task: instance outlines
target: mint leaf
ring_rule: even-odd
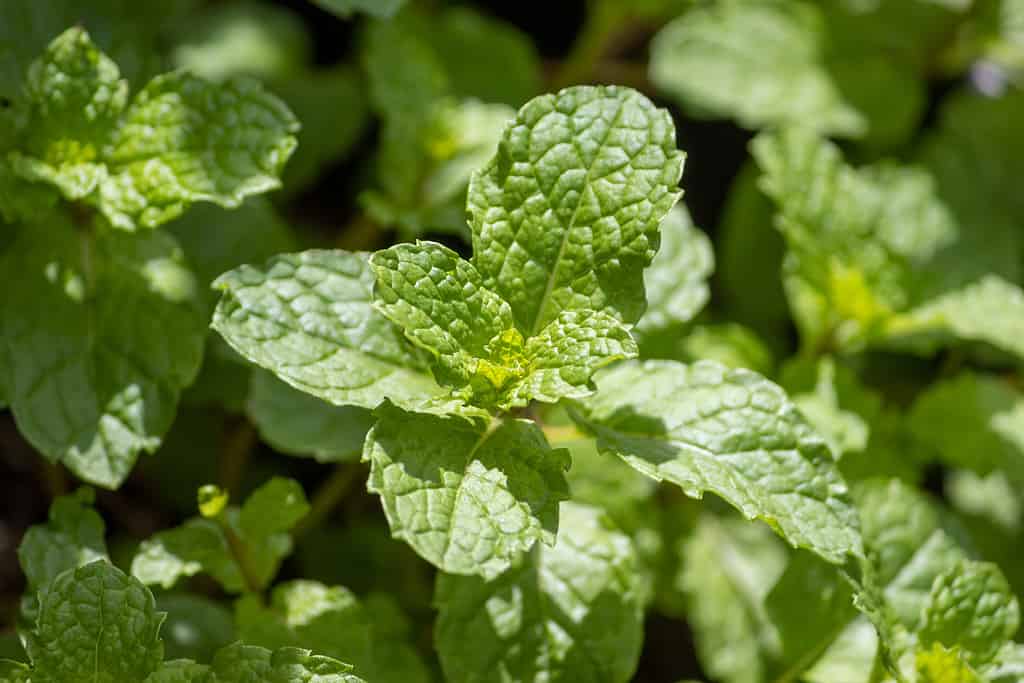
[[[526,339],[514,326],[510,305],[483,285],[481,277],[473,265],[442,245],[419,241],[415,245],[403,244],[373,254],[371,265],[377,275],[375,307],[404,330],[410,340],[437,358],[435,375],[475,405],[525,405],[531,398],[554,403],[563,397],[577,397],[591,394],[589,379],[595,370],[616,360],[637,355],[636,346],[625,327],[606,314],[588,311],[565,311],[536,335]]]
[[[84,29],[72,28],[57,37],[29,68],[26,80],[26,98],[30,107],[31,124],[25,145],[28,156],[14,155],[13,169],[28,180],[50,182],[70,199],[80,199],[92,194],[105,179],[105,167],[100,160],[127,102],[129,85],[121,78],[118,66],[95,46]]]
[[[61,573],[39,593],[40,610],[35,628],[27,639],[27,649],[33,664],[31,680],[43,683],[56,683],[71,680],[89,680],[108,683],[141,683],[163,660],[163,646],[157,634],[164,616],[157,612],[153,596],[138,580],[126,575],[105,561],[99,561]]]
[[[484,278],[482,283],[510,303],[518,329],[526,336],[535,335],[563,311],[592,309],[605,312],[627,323],[636,323],[644,309],[642,271],[653,259],[658,243],[658,226],[680,194],[676,188],[682,170],[683,154],[675,148],[674,127],[666,112],[656,109],[645,97],[627,88],[579,86],[533,99],[523,107],[506,130],[494,159],[471,179],[467,203],[474,244],[473,263]]]
[[[281,562],[292,550],[292,542],[288,533],[308,512],[309,506],[298,482],[275,476],[253,492],[241,507],[229,507],[212,519],[201,517],[193,518],[178,527],[155,534],[141,544],[132,562],[131,572],[145,584],[157,584],[169,589],[182,578],[203,572],[209,574],[231,593],[260,590],[274,577]]]
[[[1024,400],[1012,386],[995,377],[965,372],[956,377],[934,384],[918,397],[911,409],[909,427],[915,437],[932,448],[945,464],[969,469],[983,475],[1002,469],[1016,481],[1024,480]]]
[[[99,207],[113,225],[129,229],[136,223],[151,228],[179,215],[191,202],[208,201],[233,209],[248,196],[280,188],[279,175],[296,145],[297,121],[284,105],[255,82],[238,79],[217,86],[181,72],[156,77],[136,95],[118,129],[107,157],[113,172],[111,180],[102,187]]]
[[[7,285],[0,294],[0,324],[7,356],[19,360],[7,369],[6,392],[20,431],[48,460],[61,462],[85,482],[115,489],[130,472],[140,452],[153,452],[172,423],[181,389],[193,381],[200,362],[204,332],[193,275],[185,266],[180,250],[169,235],[153,233],[130,235],[119,231],[79,232],[62,216],[43,229],[36,225],[19,231],[13,243],[0,256],[0,270]]]
[[[940,643],[948,647],[958,646],[963,649],[968,659],[976,664],[993,660],[1001,647],[1015,635],[1020,622],[1020,612],[1018,603],[1001,571],[993,564],[981,562],[963,562],[954,566],[936,578],[923,612],[923,623],[920,635],[922,644]]]
[[[395,14],[406,0],[312,0],[317,4],[329,11],[346,18],[357,12],[361,12],[374,16],[387,18]]]
[[[768,655],[772,653],[771,626],[764,608],[765,597],[785,567],[784,548],[766,526],[747,523],[737,519],[729,519],[702,512],[695,528],[679,550],[682,566],[674,584],[686,597],[688,619],[693,628],[697,654],[704,670],[725,683],[754,683],[767,679]]]
[[[274,477],[251,494],[240,508],[239,527],[245,537],[253,539],[267,537],[287,531],[308,514],[310,508],[302,488],[296,481],[280,477]]]
[[[209,667],[184,660],[168,662],[146,679],[145,683],[257,683],[366,683],[360,678],[350,673],[352,666],[328,657],[314,654],[307,650],[291,647],[271,651],[261,647],[236,643],[220,650]]]
[[[406,413],[390,406],[378,410],[379,421],[367,436],[363,459],[372,465],[367,489],[380,495],[394,537],[407,541],[419,555],[447,573],[477,574],[489,580],[507,569],[539,539],[552,544],[558,524],[558,503],[569,495],[563,472],[570,466],[565,450],[551,450],[537,425],[525,420],[493,420],[487,427],[458,419]]]
[[[635,670],[642,640],[642,601],[636,554],[628,538],[616,530],[597,509],[566,503],[561,510],[561,526],[554,546],[538,546],[521,564],[492,580],[443,574],[439,577],[435,599],[440,611],[436,627],[436,641],[446,679],[455,682],[498,678],[506,680],[534,681],[570,679],[581,682],[628,681]]]
[[[707,282],[714,268],[714,256],[711,244],[705,234],[695,227],[685,206],[678,204],[668,214],[661,224],[661,246],[644,275],[644,280],[647,299],[647,309],[636,326],[641,332],[646,333],[689,322],[705,306],[711,294]]]
[[[164,588],[172,588],[181,578],[190,577],[202,572],[211,575],[227,592],[240,593],[245,589],[245,580],[239,567],[231,552],[230,544],[216,521],[200,518],[192,518],[178,527],[157,533],[142,543],[132,561],[131,574],[147,585],[159,585]]]
[[[244,0],[210,6],[180,29],[177,42],[172,51],[172,60],[175,65],[196,75],[214,81],[219,81],[242,74],[249,75],[265,81],[301,77],[306,65],[312,61],[312,43],[300,15],[286,8]]]
[[[700,498],[706,490],[719,495],[749,518],[763,519],[795,547],[805,547],[831,563],[842,564],[848,555],[862,553],[856,514],[825,442],[815,434],[780,388],[750,371],[728,369],[710,360],[688,366],[666,361],[624,362],[597,376],[598,393],[580,403],[580,423],[595,435],[602,451],[615,454],[646,475],[677,484],[691,497]]]
[[[321,653],[352,663],[356,673],[371,681],[428,681],[427,670],[412,647],[400,637],[386,631],[383,623],[384,615],[363,604],[344,587],[329,587],[314,581],[300,580],[278,585],[273,591],[270,606],[263,607],[255,596],[247,596],[236,604],[236,616],[242,635],[246,642],[272,648],[303,643]]]
[[[157,608],[167,614],[161,630],[165,648],[165,656],[169,659],[189,658],[199,661],[209,661],[219,649],[236,640],[236,630],[231,611],[218,602],[200,595],[183,593],[168,593],[157,596]]]
[[[358,459],[366,434],[373,423],[372,415],[366,410],[352,406],[335,406],[291,387],[267,371],[258,370],[253,374],[247,404],[247,412],[259,431],[261,438],[276,450],[287,454],[313,458],[320,462],[341,462]]]
[[[694,8],[671,23],[656,36],[651,48],[650,77],[654,84],[692,110],[706,114],[735,117],[745,127],[758,128],[768,124],[806,121],[827,133],[858,137],[866,131],[867,124],[862,115],[847,101],[830,75],[825,59],[825,22],[819,9],[809,3],[729,2],[707,7]]]
[[[82,566],[108,557],[104,538],[105,526],[102,519],[92,507],[93,495],[90,489],[82,489],[73,494],[57,498],[50,507],[48,522],[44,525],[35,525],[26,532],[18,548],[19,561],[28,583],[29,592],[34,593],[66,570]]]
[[[73,27],[54,40],[45,54],[29,69],[27,87],[31,113],[22,150],[10,153],[12,169],[27,181],[51,183],[68,199],[82,200],[98,208],[114,226],[128,230],[159,225],[179,215],[194,201],[211,201],[227,207],[238,206],[245,197],[280,187],[278,176],[296,144],[293,136],[299,125],[284,105],[253,81],[237,80],[216,86],[181,71],[153,78],[127,105],[127,86],[120,80],[117,66],[97,49],[83,29]]]
[[[264,267],[244,266],[223,275],[213,284],[222,294],[211,324],[235,350],[251,361],[271,371],[292,386],[336,405],[353,405],[372,409],[386,399],[409,410],[435,410],[441,413],[458,410],[458,404],[448,399],[429,373],[422,356],[407,346],[398,328],[371,307],[374,277],[363,256],[341,251],[312,250],[296,254],[283,254],[270,259]]]

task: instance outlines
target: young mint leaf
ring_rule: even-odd
[[[805,547],[831,563],[844,564],[848,555],[862,553],[857,520],[844,483],[824,441],[814,432],[779,387],[750,371],[729,369],[709,360],[688,366],[668,361],[625,362],[597,375],[598,393],[580,403],[580,423],[597,437],[602,451],[618,455],[635,468],[659,481],[667,480],[680,486],[687,495],[700,499],[705,491],[715,492],[750,518],[763,519],[795,547]]]
[[[778,646],[773,644],[770,621],[764,610],[764,599],[785,567],[785,549],[767,527],[735,519],[721,518],[703,511],[696,527],[683,543],[680,553],[682,565],[675,586],[686,596],[687,616],[693,629],[697,654],[704,670],[722,683],[758,683],[767,679],[768,658]]]
[[[647,309],[637,324],[637,329],[644,334],[688,322],[707,304],[710,294],[707,282],[714,269],[714,256],[711,243],[704,233],[695,227],[685,206],[679,203],[668,214],[661,224],[661,246],[643,276],[647,299]]]
[[[567,503],[562,506],[559,532],[555,546],[538,546],[522,563],[492,580],[443,574],[438,579],[435,601],[439,609],[435,638],[446,679],[454,683],[494,679],[523,681],[572,680],[584,683],[624,683],[634,675],[642,639],[642,593],[637,556],[627,536],[617,531],[598,509]]]
[[[373,16],[387,18],[394,15],[406,0],[314,0],[312,1],[327,10],[344,18],[350,17],[353,13],[360,12]]]
[[[19,561],[28,583],[28,592],[35,593],[65,570],[82,566],[108,557],[104,538],[105,526],[102,519],[92,507],[93,495],[90,489],[82,489],[73,494],[57,498],[50,507],[48,522],[44,525],[33,526],[25,534],[18,548]]]
[[[379,420],[367,437],[363,458],[372,465],[367,489],[380,495],[394,537],[407,541],[419,555],[444,571],[459,574],[477,574],[489,580],[502,573],[539,539],[552,544],[558,524],[558,502],[569,497],[564,472],[570,466],[567,451],[551,449],[536,424],[523,420],[494,420],[486,427],[460,419],[408,413],[386,405],[378,411]]]
[[[192,518],[178,527],[157,533],[142,543],[132,561],[130,573],[145,584],[171,588],[182,578],[190,577],[202,572],[212,576],[228,592],[239,593],[245,590],[245,579],[232,554],[229,543],[222,530],[215,521],[201,518]]]
[[[292,550],[292,542],[288,532],[310,509],[301,487],[292,480],[275,477],[251,494],[241,507],[227,507],[216,519],[192,518],[180,526],[154,535],[142,543],[132,562],[131,572],[145,584],[157,584],[169,589],[182,578],[202,572],[210,575],[230,593],[257,590],[265,586],[275,575],[281,562]]]
[[[923,494],[896,480],[876,480],[860,484],[855,491],[867,559],[874,569],[873,578],[882,592],[882,597],[891,609],[893,617],[908,629],[915,630],[920,627],[922,611],[936,577],[966,558],[966,554],[948,530],[937,506]]]
[[[969,469],[981,475],[1002,469],[1015,481],[1024,481],[1024,400],[1011,385],[995,377],[966,372],[953,378],[934,384],[917,398],[910,413],[909,427],[915,437],[932,448],[945,464]]]
[[[242,505],[239,518],[240,529],[246,538],[253,539],[270,536],[288,531],[308,513],[310,508],[302,488],[296,481],[280,477],[274,477],[251,494]]]
[[[84,29],[75,27],[55,38],[40,58],[30,66],[26,80],[26,95],[31,123],[25,143],[26,156],[15,153],[12,168],[27,180],[48,182],[54,185],[69,199],[82,199],[92,194],[105,179],[106,170],[102,162],[102,156],[127,102],[129,85],[121,78],[118,66],[95,46]]]
[[[794,402],[810,423],[827,442],[834,456],[838,461],[844,454],[861,452],[868,448],[873,419],[878,419],[881,412],[881,399],[860,384],[856,376],[848,367],[838,364],[832,357],[826,357],[813,364],[792,363],[783,369],[783,385],[792,393]]]
[[[139,226],[154,227],[181,214],[192,202],[209,201],[229,207],[238,206],[245,197],[280,187],[278,177],[295,145],[296,120],[283,104],[252,81],[238,80],[216,86],[181,71],[156,77],[127,105],[127,90],[116,65],[97,49],[83,28],[71,28],[52,42],[46,53],[29,68],[27,87],[30,115],[24,137],[24,149],[10,153],[11,168],[25,180],[52,184],[68,199],[84,201],[98,208],[113,225],[130,231]]]
[[[169,235],[158,233],[131,235],[118,231],[78,232],[63,215],[45,227],[34,225],[21,230],[0,258],[0,271],[6,284],[0,295],[0,327],[7,356],[18,361],[7,368],[7,396],[21,433],[49,460],[62,462],[81,479],[108,488],[116,488],[131,471],[139,452],[153,452],[172,423],[181,389],[193,381],[199,366],[205,333],[193,275],[185,266],[180,250]]]
[[[296,254],[283,254],[270,259],[264,267],[244,266],[223,275],[213,285],[223,293],[211,323],[236,351],[251,361],[271,371],[292,386],[336,405],[353,405],[372,409],[386,399],[409,410],[432,410],[443,414],[460,410],[459,404],[447,398],[446,393],[432,378],[421,354],[409,347],[398,329],[371,306],[374,277],[363,256],[341,251],[312,250]]]
[[[27,637],[27,649],[32,661],[32,680],[41,683],[64,683],[71,680],[88,680],[100,683],[141,683],[163,660],[163,647],[158,635],[163,615],[157,612],[153,596],[138,580],[125,574],[102,559],[82,567],[67,569],[39,592],[40,611],[35,628]]]
[[[923,646],[938,643],[948,647],[960,647],[971,663],[979,664],[991,661],[999,651],[1016,633],[1020,623],[1020,612],[1018,603],[1001,571],[992,563],[966,561],[953,566],[935,579],[927,602],[924,607],[919,637]]]
[[[483,407],[495,404],[501,407],[526,404],[531,398],[554,403],[562,397],[578,397],[590,394],[589,379],[595,370],[616,360],[636,356],[636,346],[625,327],[606,314],[589,311],[565,311],[533,337],[526,338],[515,328],[510,305],[481,284],[483,280],[474,266],[443,245],[419,241],[415,245],[403,244],[375,253],[370,260],[377,277],[375,307],[404,330],[411,341],[437,357],[435,374],[442,383],[455,387],[470,403]]]
[[[642,271],[653,258],[659,242],[658,226],[677,199],[684,155],[675,148],[675,129],[669,116],[637,92],[626,88],[579,86],[533,99],[523,107],[504,133],[495,158],[471,179],[467,202],[474,247],[473,263],[482,275],[484,284],[510,303],[517,327],[524,336],[533,336],[565,310],[598,310],[630,324],[637,322],[644,310]]]
[[[253,374],[247,404],[247,412],[259,431],[262,439],[280,452],[303,457],[312,457],[320,462],[343,462],[358,459],[367,432],[373,424],[372,414],[365,409],[352,406],[335,406],[291,387],[267,371],[258,370]]]

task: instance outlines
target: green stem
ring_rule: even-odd
[[[257,441],[257,433],[251,423],[243,419],[227,436],[222,453],[220,464],[220,485],[234,497],[238,496],[242,477]]]
[[[358,463],[343,463],[338,465],[330,476],[316,491],[311,501],[310,511],[296,526],[292,532],[293,538],[298,538],[313,529],[319,526],[327,519],[334,509],[349,493],[363,469]]]
[[[262,591],[263,586],[254,569],[251,567],[245,545],[228,522],[224,518],[223,514],[217,517],[217,521],[228,543],[229,550],[239,569],[246,586],[247,592],[258,593]]]
[[[40,476],[43,482],[47,492],[52,500],[68,493],[70,489],[70,485],[67,474],[60,463],[56,463],[40,458]]]

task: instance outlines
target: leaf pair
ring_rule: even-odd
[[[155,226],[176,217],[192,202],[209,201],[233,208],[250,195],[278,188],[280,172],[294,148],[298,123],[286,108],[254,82],[238,80],[217,87],[181,71],[155,77],[129,103],[128,88],[116,65],[93,44],[84,29],[73,27],[55,39],[26,74],[24,110],[19,112],[20,143],[6,154],[7,175],[21,182],[48,184],[67,200],[84,202],[97,208],[113,226],[128,230]],[[8,219],[32,217],[5,203],[0,207]]]

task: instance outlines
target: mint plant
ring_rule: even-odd
[[[0,682],[403,682],[1014,683],[1024,679],[1021,626],[1024,448],[1022,257],[1021,4],[1016,0],[591,0],[580,17],[563,8],[387,0],[172,0],[157,7],[114,0],[0,3],[0,511]]]

